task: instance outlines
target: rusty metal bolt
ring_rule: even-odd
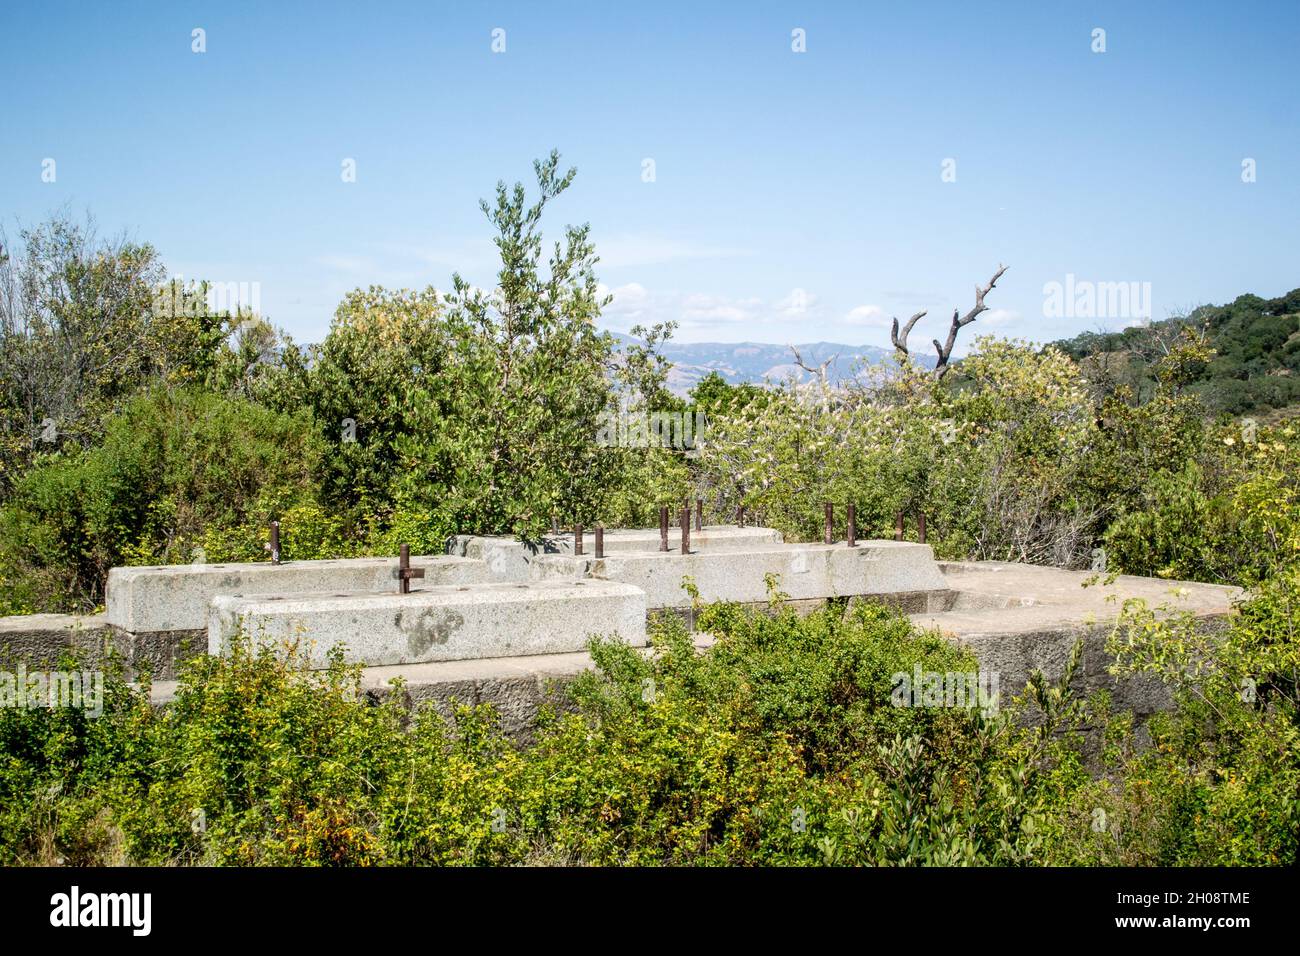
[[[594,534],[595,540],[595,556],[598,560],[604,557],[604,529],[603,525],[598,523],[595,528]]]
[[[827,501],[824,505],[824,544],[829,545],[833,543],[833,504]]]
[[[281,553],[280,540],[280,523],[277,521],[270,521],[270,549],[271,563],[279,566]]]
[[[575,524],[574,531],[574,554],[577,556],[583,556],[583,526],[580,524]]]
[[[398,588],[400,594],[410,594],[410,583],[412,579],[422,579],[426,576],[424,569],[413,569],[410,565],[410,553],[409,544],[401,543],[399,550],[399,565],[397,575],[399,583]]]
[[[847,545],[851,548],[857,547],[856,534],[856,525],[855,506],[852,502],[846,505],[847,519]]]
[[[668,541],[668,529],[669,525],[668,510],[667,506],[661,506],[659,510],[660,538],[660,552],[666,552],[669,550]]]
[[[681,553],[684,555],[690,553],[690,509],[687,507],[682,509],[681,520]]]

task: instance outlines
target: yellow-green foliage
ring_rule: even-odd
[[[675,620],[659,622],[651,658],[617,642],[594,642],[595,669],[569,688],[569,708],[543,714],[533,744],[520,748],[500,737],[490,708],[458,708],[450,721],[429,709],[407,712],[400,685],[378,704],[360,690],[359,670],[335,659],[327,672],[303,672],[293,648],[255,650],[238,642],[228,658],[200,658],[184,673],[176,702],[162,709],[111,676],[104,716],[93,720],[74,708],[0,711],[0,861],[335,865],[565,863],[620,865],[1278,864],[1295,861],[1300,838],[1300,747],[1295,694],[1300,642],[1293,630],[1300,580],[1273,585],[1247,606],[1225,641],[1213,641],[1133,606],[1114,637],[1121,671],[1162,674],[1178,691],[1180,710],[1151,721],[1152,748],[1138,748],[1130,714],[1110,714],[1104,695],[1085,703],[1069,694],[1069,672],[1054,685],[1034,676],[1022,705],[1007,699],[995,715],[966,707],[899,707],[892,698],[898,672],[971,672],[975,660],[937,636],[918,634],[904,618],[881,607],[831,608],[802,618],[776,600],[769,615],[721,604],[696,609],[716,643],[702,654]],[[1101,776],[1085,770],[1081,730],[1108,725]]]
[[[1300,577],[1290,569],[1263,585],[1224,634],[1209,635],[1185,615],[1159,615],[1139,602],[1128,605],[1107,649],[1117,657],[1114,673],[1148,675],[1172,686],[1178,709],[1150,719],[1150,747],[1137,749],[1126,714],[1113,716],[1104,775],[1085,784],[1062,805],[1054,823],[1053,862],[1135,866],[1202,865],[1295,865],[1300,847],[1300,715],[1300,633],[1295,626],[1300,609]]]

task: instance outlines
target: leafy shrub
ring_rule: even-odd
[[[1251,434],[1236,424],[1216,429],[1206,451],[1179,473],[1154,475],[1133,509],[1119,516],[1104,537],[1111,568],[1129,573],[1251,586],[1295,565],[1300,556],[1300,487],[1297,483],[1297,466],[1300,462],[1300,435],[1294,427],[1261,428]]]
[[[108,569],[116,565],[188,562],[206,545],[208,561],[260,558],[268,520],[312,499],[312,473],[319,453],[305,418],[279,414],[252,403],[188,389],[159,389],[137,396],[108,425],[103,443],[90,451],[52,456],[23,477],[0,513],[0,573],[9,585],[8,603],[35,610],[89,609],[101,601]]]
[[[595,642],[597,669],[572,687],[575,712],[545,716],[533,747],[517,750],[498,735],[489,710],[460,708],[450,722],[427,709],[408,716],[397,693],[374,705],[360,692],[359,669],[334,660],[324,672],[303,672],[292,648],[254,650],[238,641],[230,657],[198,659],[183,675],[176,702],[160,710],[114,675],[104,716],[93,721],[72,710],[0,712],[0,743],[5,763],[0,854],[8,863],[47,858],[75,862],[310,864],[574,862],[607,864],[1024,862],[1035,858],[1042,811],[1037,767],[1050,760],[1042,744],[1054,736],[1021,734],[1009,720],[962,709],[893,707],[893,674],[919,665],[928,670],[969,669],[972,659],[936,637],[916,635],[902,618],[880,608],[832,609],[802,618],[777,604],[769,618],[722,605],[700,611],[718,643],[700,654],[680,625],[665,620],[656,630],[653,659],[618,643]]]
[[[1131,723],[1121,714],[1112,721],[1105,773],[1085,784],[1061,804],[1054,822],[1051,862],[1133,866],[1295,865],[1300,856],[1300,701],[1297,691],[1300,651],[1294,624],[1300,605],[1300,580],[1293,570],[1270,580],[1244,605],[1226,633],[1209,635],[1185,615],[1159,616],[1138,601],[1127,607],[1108,649],[1117,657],[1115,673],[1157,675],[1174,689],[1178,709],[1153,716],[1150,722],[1150,747],[1136,748]]]

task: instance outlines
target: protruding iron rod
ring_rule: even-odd
[[[274,565],[279,565],[281,552],[280,543],[280,523],[277,521],[270,521],[270,549],[271,563]]]
[[[924,512],[918,512],[918,537],[919,543],[924,544],[927,536],[926,529],[926,517]]]
[[[702,532],[703,528],[703,500],[697,497],[696,501],[695,524],[695,530],[698,532]]]
[[[659,510],[660,538],[660,552],[666,552],[669,550],[668,539],[668,531],[669,525],[668,508],[662,505]]]
[[[902,541],[904,536],[904,515],[902,511],[896,512],[895,535],[895,541]]]
[[[825,518],[824,525],[824,544],[829,545],[833,543],[833,504],[827,501],[824,505]]]
[[[583,527],[581,523],[575,524],[574,531],[574,554],[577,556],[582,556],[584,543],[583,538]]]
[[[599,559],[604,558],[604,530],[603,525],[598,523],[595,527],[594,535],[595,541],[595,557]]]
[[[411,568],[410,563],[410,555],[409,544],[404,543],[399,546],[399,565],[397,575],[399,582],[399,593],[407,595],[410,591],[410,580],[415,579],[421,579],[425,577],[425,570],[421,568]]]
[[[744,526],[745,512],[745,508],[743,504],[737,505],[736,514],[736,522],[738,527],[743,528]]]
[[[856,525],[855,506],[852,502],[846,505],[847,519],[847,543],[848,547],[852,548],[857,546],[856,537]]]
[[[683,509],[681,516],[681,552],[684,556],[690,552],[690,509],[687,507]]]

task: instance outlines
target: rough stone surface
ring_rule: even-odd
[[[645,594],[636,588],[612,582],[584,581],[425,587],[404,595],[390,593],[306,594],[276,596],[219,595],[213,598],[208,634],[209,653],[221,653],[241,630],[256,642],[296,647],[311,667],[326,667],[329,648],[342,644],[347,662],[385,665],[572,652],[584,648],[592,635],[615,637],[637,646],[645,644]]]
[[[768,600],[764,576],[772,572],[798,612],[810,612],[836,598],[887,603],[909,614],[915,623],[974,651],[983,669],[997,671],[1004,702],[1019,694],[1034,669],[1058,680],[1077,639],[1083,639],[1083,659],[1074,686],[1079,693],[1110,690],[1116,706],[1143,717],[1171,705],[1167,690],[1153,678],[1112,678],[1105,644],[1124,600],[1140,598],[1154,608],[1190,612],[1204,631],[1227,627],[1240,592],[1237,588],[1125,576],[1106,584],[1094,574],[998,562],[933,562],[929,547],[871,540],[858,547],[746,542],[737,529],[722,529],[711,548],[693,533],[700,550],[689,555],[637,549],[659,542],[657,531],[607,533],[607,558],[566,556],[562,550],[522,553],[522,546],[485,539],[463,539],[458,547],[485,555],[484,563],[460,555],[412,560],[416,565],[441,569],[404,597],[392,592],[394,561],[302,563],[297,570],[316,575],[309,593],[285,593],[283,572],[296,565],[198,566],[203,588],[183,583],[197,568],[133,569],[135,606],[120,613],[163,614],[168,600],[214,607],[213,620],[200,628],[125,629],[106,616],[40,615],[0,619],[0,661],[53,668],[68,647],[94,656],[116,648],[132,670],[152,668],[156,701],[170,699],[177,663],[243,624],[255,639],[280,643],[305,635],[314,642],[308,659],[319,667],[335,640],[349,645],[349,659],[366,663],[362,689],[374,699],[394,692],[391,681],[401,677],[406,701],[452,715],[457,704],[493,704],[505,730],[518,740],[529,740],[539,709],[548,701],[565,707],[562,688],[592,663],[584,649],[589,633],[613,635],[643,646],[647,611],[693,617],[681,578],[693,577],[705,601],[728,600],[763,610]],[[221,596],[220,572],[234,567],[273,572],[271,592]],[[366,593],[320,592],[319,570],[327,565],[362,565]],[[497,547],[511,566],[495,573],[525,575],[527,583],[479,583],[494,573],[488,564]],[[465,584],[436,584],[441,573],[467,575]],[[697,647],[708,647],[710,635],[696,634]]]
[[[30,668],[54,669],[63,655],[70,651],[84,655],[91,661],[97,660],[104,651],[110,636],[105,615],[86,616],[51,614],[6,617],[0,618],[0,664],[20,661]]]
[[[122,655],[129,674],[136,675],[147,669],[155,679],[174,680],[183,662],[207,653],[207,630],[203,629],[151,632],[135,634],[110,625],[111,641]]]
[[[524,543],[514,538],[464,535],[455,536],[449,544],[449,554],[485,561],[494,580],[525,581],[535,577],[530,567],[538,558],[574,555],[574,536],[570,533],[542,538],[539,542]],[[690,532],[692,550],[709,553],[767,547],[783,542],[782,534],[774,529],[759,527],[742,528],[730,525],[706,525],[703,530]],[[658,552],[660,542],[659,529],[608,529],[603,536],[605,554],[619,554],[627,552]],[[681,536],[679,527],[669,530],[669,554],[680,554]],[[594,531],[586,529],[583,536],[585,557],[595,555]]]
[[[768,602],[767,575],[776,576],[778,590],[794,601],[879,594],[946,591],[949,586],[935,563],[931,547],[915,543],[871,540],[851,549],[847,545],[791,544],[710,552],[703,549],[685,555],[659,552],[617,553],[601,559],[582,557],[543,557],[534,562],[533,575],[542,581],[587,577],[633,584],[646,592],[648,609],[687,608],[693,603],[683,586],[684,578],[691,577],[703,602],[726,601],[757,605]]]
[[[297,561],[274,565],[269,562],[112,568],[108,577],[106,607],[107,622],[132,634],[207,629],[209,603],[218,594],[262,595],[372,591],[395,592],[397,558],[366,558],[316,561]],[[479,583],[488,579],[488,569],[478,561],[445,555],[411,557],[411,566],[425,570],[424,585]]]

